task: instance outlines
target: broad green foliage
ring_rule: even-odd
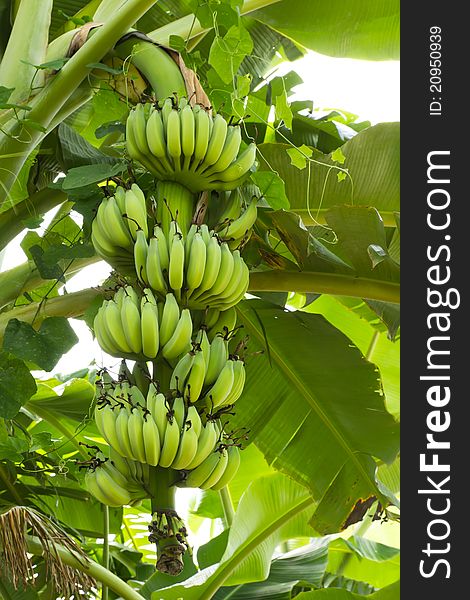
[[[107,565],[115,577],[107,580],[105,569],[96,571],[99,585],[104,572],[110,599],[151,600],[265,599],[270,600],[399,600],[399,554],[378,519],[367,529],[378,504],[398,504],[399,482],[399,268],[400,262],[399,177],[399,123],[371,125],[342,109],[320,114],[310,99],[291,101],[295,88],[301,81],[294,68],[282,78],[273,73],[280,61],[294,61],[311,49],[332,56],[374,60],[397,59],[399,47],[397,0],[328,2],[256,0],[49,0],[42,2],[0,0],[0,253],[21,233],[25,263],[0,273],[0,514],[15,506],[27,506],[53,518],[98,563]],[[239,191],[244,206],[258,196],[258,219],[241,255],[251,269],[250,298],[237,305],[242,338],[246,334],[246,387],[227,426],[246,434],[240,469],[223,494],[210,490],[193,497],[188,521],[193,533],[210,531],[209,541],[185,557],[184,569],[177,579],[155,572],[154,546],[147,544],[148,499],[133,507],[106,509],[85,489],[83,465],[96,449],[109,451],[93,419],[96,375],[101,365],[76,364],[76,373],[62,376],[53,373],[61,356],[73,348],[78,339],[66,318],[79,317],[90,326],[103,298],[103,287],[66,293],[70,277],[98,260],[89,236],[98,204],[120,184],[134,180],[150,197],[155,193],[155,178],[130,159],[125,143],[126,119],[136,101],[156,101],[144,78],[108,54],[120,37],[132,27],[180,53],[187,66],[194,70],[215,112],[241,126],[243,148],[255,141],[257,166]],[[43,558],[33,557],[38,586],[15,590],[7,576],[0,575],[0,595],[13,600],[35,600],[56,597]],[[93,20],[102,23],[70,57],[68,47],[77,30]],[[209,197],[208,218],[215,219],[224,194]],[[114,533],[107,562],[101,538]],[[103,283],[108,293],[117,284],[114,277]]]

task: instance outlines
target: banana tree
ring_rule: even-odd
[[[286,598],[309,597],[398,599],[398,552],[394,535],[399,493],[397,376],[399,325],[399,124],[370,125],[341,109],[321,114],[310,101],[289,101],[299,80],[294,69],[284,77],[274,75],[279,62],[294,61],[311,49],[333,56],[380,60],[397,58],[399,14],[395,1],[297,2],[294,12],[288,0],[205,1],[141,0],[2,0],[0,8],[0,252],[15,247],[19,234],[26,261],[0,273],[0,479],[2,487],[0,595],[6,598],[94,597],[135,599]],[[71,375],[54,374],[58,360],[78,343],[69,318],[84,320],[104,352],[104,364],[83,364]],[[70,280],[105,260],[109,275],[69,293]],[[194,542],[200,524],[211,529],[208,543]],[[194,488],[191,507],[180,502]]]

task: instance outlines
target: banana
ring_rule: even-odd
[[[107,231],[111,232],[115,244],[127,250],[132,250],[133,241],[126,224],[123,218],[117,203],[115,197],[111,196],[105,202],[105,209],[104,213],[106,220]]]
[[[242,215],[220,231],[220,236],[226,240],[242,238],[251,228],[255,222],[257,217],[257,198],[254,196],[249,205]]]
[[[206,490],[211,488],[219,482],[225,471],[227,467],[228,461],[228,454],[227,450],[223,449],[218,452],[218,461],[215,467],[211,473],[205,481],[200,485],[200,489]]]
[[[166,468],[170,467],[174,460],[178,451],[180,436],[180,428],[175,418],[167,422],[167,424],[160,456],[159,463],[160,466]]]
[[[142,154],[147,156],[151,153],[147,139],[146,130],[146,118],[144,105],[139,103],[135,107],[133,112],[134,112],[133,124],[134,136],[138,149]]]
[[[159,326],[158,309],[156,305],[148,301],[145,301],[142,306],[141,313],[141,326],[142,348],[143,355],[148,358],[153,359],[157,356],[159,348]]]
[[[205,363],[207,368],[210,358],[210,350],[211,346],[205,328],[201,328],[198,333],[196,338],[196,342],[201,350],[203,354]]]
[[[231,297],[234,293],[238,293],[240,289],[240,284],[243,277],[243,272],[245,264],[242,258],[241,258],[239,250],[236,250],[232,252],[234,267],[232,274],[231,279],[224,291],[219,294],[217,301],[217,306],[220,302],[224,302]]]
[[[196,468],[203,463],[206,459],[213,451],[216,445],[220,433],[217,430],[213,421],[208,421],[199,434],[197,451],[192,461],[188,464],[186,468],[191,470]],[[196,407],[191,407],[188,411],[188,417],[189,415],[189,410]]]
[[[218,217],[218,221],[219,225],[216,226],[216,230],[219,230],[239,217],[241,213],[241,206],[242,200],[240,190],[237,188],[231,191],[223,205],[223,209]]]
[[[146,404],[146,399],[143,394],[140,388],[136,385],[132,385],[129,389],[128,393],[132,404],[139,407],[145,408]]]
[[[120,454],[125,457],[129,459],[133,459],[133,453],[130,441],[128,423],[129,413],[127,408],[120,408],[118,414],[116,421],[116,433],[119,443]],[[117,447],[113,449],[117,451]]]
[[[225,144],[227,132],[227,121],[218,113],[213,120],[213,127],[205,156],[202,162],[196,170],[196,172],[201,173],[208,167],[214,165],[219,159]]]
[[[211,176],[210,180],[225,183],[235,183],[244,178],[255,162],[257,149],[255,144],[251,143],[226,170]],[[237,185],[233,187],[239,187]]]
[[[249,271],[247,266],[243,263],[242,274],[237,287],[234,290],[232,294],[224,297],[222,302],[216,306],[223,311],[233,307],[240,302],[243,298],[248,288],[249,282]]]
[[[185,241],[185,263],[187,268],[187,266],[189,261],[191,244],[195,234],[199,231],[199,226],[195,224],[192,224],[186,236]]]
[[[209,404],[212,409],[222,405],[230,393],[232,389],[234,381],[234,376],[233,361],[229,359],[225,364],[216,381],[204,396],[204,398]]]
[[[100,432],[111,447],[115,447],[118,452],[120,451],[119,441],[116,434],[116,411],[110,405],[106,405],[105,407],[99,410],[99,419],[97,422]],[[96,409],[95,411],[95,419],[96,417]]]
[[[167,155],[165,132],[161,114],[159,110],[154,110],[149,117],[146,126],[146,133],[147,141],[150,151],[161,163],[167,173],[173,173],[173,168],[168,160]]]
[[[140,188],[136,184],[132,184],[131,189],[126,191],[125,203],[128,226],[128,228],[134,240],[136,239],[136,234],[139,229],[142,229],[147,239],[148,235],[147,213],[145,196]]]
[[[169,252],[167,240],[165,234],[160,226],[156,225],[154,228],[154,236],[157,240],[158,244],[158,249],[160,264],[162,271],[168,270],[169,264]]]
[[[175,397],[172,409],[174,418],[176,421],[180,430],[182,429],[185,422],[186,406],[183,397]]]
[[[217,451],[213,451],[196,467],[188,473],[185,482],[185,486],[188,487],[198,488],[208,479],[218,464],[219,462],[219,454]],[[196,462],[197,452],[196,455],[192,462]]]
[[[219,316],[216,322],[208,331],[208,338],[212,341],[217,334],[227,335],[226,334],[233,332],[236,326],[237,318],[237,313],[235,307],[232,307],[223,311],[219,311]]]
[[[204,317],[204,323],[207,328],[210,329],[216,324],[220,314],[220,311],[217,309],[211,308],[206,311],[206,313]]]
[[[206,245],[200,233],[196,232],[193,237],[190,248],[188,265],[186,271],[186,286],[189,291],[191,291],[199,287],[204,277],[206,261]]]
[[[123,301],[121,312],[121,319],[125,336],[129,347],[130,347],[133,353],[140,354],[142,350],[141,321],[139,310],[132,297],[130,296],[126,296]]]
[[[229,446],[227,450],[228,456],[228,461],[224,471],[217,483],[212,485],[210,489],[217,491],[229,484],[234,477],[238,471],[240,464],[240,449],[236,446]]]
[[[216,297],[224,291],[231,280],[234,269],[234,261],[232,253],[226,243],[221,243],[221,259],[219,271],[217,278],[213,286],[205,293],[201,296],[200,300],[204,301],[207,298]]]
[[[134,248],[134,257],[135,267],[138,279],[143,283],[147,285],[148,284],[147,269],[147,261],[148,249],[149,249],[146,237],[144,231],[139,228],[136,233]]]
[[[194,361],[195,356],[194,352],[188,352],[181,357],[175,367],[172,374],[170,381],[170,390],[175,390],[183,394],[185,387],[186,380],[191,370],[192,365]]]
[[[143,428],[144,420],[142,411],[138,408],[133,408],[128,418],[128,430],[131,449],[133,454],[132,459],[140,462],[145,463],[146,459],[143,432]]]
[[[242,360],[234,360],[233,363],[234,380],[231,391],[224,401],[222,405],[232,405],[238,400],[241,395],[243,391],[246,377],[246,373],[244,364]]]
[[[192,108],[188,105],[187,105],[180,109],[181,133],[181,147],[184,158],[184,163],[183,168],[187,170],[195,148],[195,120]]]
[[[146,266],[146,274],[148,282],[152,289],[161,294],[167,294],[167,286],[164,277],[161,265],[159,247],[160,242],[154,237],[152,237],[149,242]]]
[[[195,406],[189,406],[186,419],[186,423],[190,423],[190,425],[194,430],[199,439],[202,427],[202,424],[200,416]]]
[[[162,353],[164,357],[168,360],[176,359],[182,354],[191,348],[191,344],[192,330],[193,328],[191,314],[189,309],[183,309],[177,326],[173,334],[166,344],[163,346]]]
[[[207,224],[203,223],[205,224],[200,225],[199,229],[199,233],[200,233],[205,244],[208,245],[211,239],[212,235],[208,228]]]
[[[95,336],[101,348],[109,355],[118,357],[123,353],[116,345],[113,339],[110,338],[104,325],[103,319],[104,309],[103,305],[98,311],[94,319],[93,328]]]
[[[157,397],[159,393],[157,385],[152,381],[149,386],[146,399],[146,407],[150,412],[153,416],[155,408],[155,404],[157,401]]]
[[[153,466],[158,465],[160,457],[161,443],[158,428],[152,416],[148,414],[143,424],[142,432],[144,443],[146,464]]]
[[[117,186],[114,192],[114,197],[117,204],[118,205],[119,213],[122,216],[125,212],[125,189],[121,186]]]
[[[190,168],[192,171],[196,169],[205,156],[207,151],[210,134],[210,122],[211,118],[205,110],[201,109],[197,113],[195,117],[195,143],[192,162]]]
[[[191,462],[194,458],[196,454],[198,445],[198,437],[193,427],[185,428],[180,439],[178,451],[171,465],[171,468],[176,470],[185,469]]]
[[[228,359],[228,344],[222,335],[216,335],[211,343],[209,361],[207,367],[204,384],[207,385],[212,385],[217,379],[224,366]]]
[[[217,239],[214,235],[210,240],[206,248],[206,256],[205,267],[202,279],[196,290],[196,294],[200,294],[210,289],[215,283],[219,273],[221,262],[221,248]],[[191,293],[190,291],[189,297],[191,297]]]
[[[168,412],[168,407],[166,403],[165,396],[160,393],[155,396],[153,404],[149,409],[158,429],[160,438],[160,442],[162,445],[165,435],[165,433],[168,422],[167,414]]]
[[[172,160],[172,162],[176,171],[181,171],[181,155],[182,151],[181,142],[181,127],[179,114],[178,110],[174,109],[168,115],[166,127],[166,133],[167,151]]]
[[[180,309],[175,297],[171,292],[166,295],[161,321],[160,330],[160,345],[163,346],[168,342],[173,335],[178,325],[180,317]]]
[[[187,398],[190,403],[194,404],[199,399],[204,383],[206,371],[206,362],[202,350],[195,354],[194,358],[185,388],[185,398]]]
[[[131,495],[129,491],[115,482],[108,470],[102,467],[98,467],[95,471],[96,478],[96,482],[101,492],[102,496],[106,501],[105,503],[111,506],[123,506],[128,504],[131,500]]]
[[[167,131],[167,128],[168,118],[170,114],[174,109],[173,104],[173,99],[171,98],[166,98],[162,105],[161,106],[161,114],[164,127],[165,131]]]
[[[216,163],[204,171],[204,175],[210,175],[224,171],[228,168],[237,157],[242,139],[241,134],[241,130],[239,126],[228,127],[225,143],[220,156]]]
[[[178,292],[183,287],[184,273],[184,260],[185,256],[184,251],[184,243],[182,238],[180,235],[176,234],[173,239],[170,252],[169,275],[169,282],[170,288]]]
[[[108,495],[104,494],[103,493],[97,481],[96,469],[95,471],[89,470],[86,472],[84,482],[87,489],[100,503],[109,505],[114,506],[119,506],[112,503],[114,501],[109,499]]]
[[[110,338],[114,343],[117,348],[126,354],[133,353],[128,343],[124,334],[120,311],[115,301],[107,301],[105,305],[103,305],[103,312],[102,314],[103,324]]]

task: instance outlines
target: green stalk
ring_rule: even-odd
[[[222,503],[224,514],[225,519],[227,527],[231,527],[232,525],[235,512],[232,499],[230,493],[228,486],[224,486],[219,492],[220,498]]]
[[[37,192],[0,215],[0,250],[6,247],[9,242],[25,228],[23,221],[32,216],[38,216],[43,215],[51,209],[65,201],[67,197],[65,193],[57,189],[45,188]]]
[[[157,215],[162,224],[162,228],[166,235],[168,235],[171,220],[176,219],[184,235],[189,230],[194,214],[197,196],[191,192],[184,186],[176,182],[160,181],[157,186],[156,196],[157,204]]]
[[[29,323],[39,323],[47,317],[60,316],[68,318],[82,316],[93,300],[97,297],[102,295],[103,291],[99,288],[92,288],[77,292],[52,298],[41,303],[32,303],[28,305],[18,307],[4,313],[0,313],[0,343],[3,338],[4,332],[9,320],[14,318]]]
[[[174,471],[168,468],[156,467],[150,467],[149,482],[150,491],[152,495],[151,502],[152,511],[169,509],[170,510],[175,510],[175,494],[176,488],[174,484],[175,475]]]
[[[251,272],[250,277],[249,291],[281,291],[286,292],[295,291],[303,293],[315,293],[348,296],[400,304],[400,287],[399,283],[383,281],[361,277],[346,275],[317,272],[301,271],[297,272],[277,270]]]
[[[192,39],[210,30],[208,28],[204,28],[193,14],[188,15],[170,23],[153,31],[148,34],[150,38],[159,43],[168,46],[171,35],[177,35],[186,40]],[[280,0],[246,0],[240,10],[240,14],[244,15],[276,3]]]
[[[13,120],[5,127],[6,133],[0,140],[0,156],[7,157],[2,159],[0,170],[0,206],[9,196],[9,191],[19,172],[30,153],[44,137],[45,131],[38,130],[38,125],[47,130],[54,118],[80,84],[92,70],[90,64],[100,62],[121,36],[142,16],[155,4],[156,0],[128,0],[121,10],[115,12],[108,22],[100,28],[65,65],[59,72],[34,99],[31,103],[32,109],[28,114],[28,119],[36,124],[32,127],[26,123],[20,123]]]
[[[44,85],[44,71],[38,71],[35,66],[43,63],[46,53],[53,0],[21,0],[20,4],[0,67],[0,85],[14,89],[9,99],[9,103],[19,103],[27,99],[31,94],[31,90]]]
[[[109,571],[109,508],[107,505],[103,505],[103,515],[104,519],[103,528],[103,567]],[[108,591],[108,586],[103,583],[102,590],[102,600],[108,600],[109,596]]]
[[[14,301],[25,292],[33,290],[37,287],[45,282],[33,261],[27,261],[0,274],[0,309]],[[63,267],[67,266],[65,275],[66,279],[75,274],[85,267],[97,262],[102,259],[97,256],[93,256],[81,259],[75,259],[72,264],[64,265],[65,260],[60,263]],[[61,288],[64,282],[57,282],[56,285]],[[53,280],[51,280],[51,288],[53,285]]]
[[[71,567],[85,573],[110,588],[120,597],[124,600],[145,600],[140,594],[121,579],[110,571],[90,559],[86,561],[77,557],[64,547],[49,540],[49,544],[53,544],[55,551],[62,562]],[[28,551],[32,554],[39,556],[43,556],[43,549],[38,539],[31,536],[27,536],[27,541]]]

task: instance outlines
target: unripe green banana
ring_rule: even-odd
[[[183,397],[176,397],[174,400],[172,409],[173,411],[173,416],[177,423],[180,430],[182,430],[185,422],[186,410],[186,406]]]
[[[135,136],[135,111],[130,111],[126,123],[126,146],[128,154],[132,159],[140,162],[145,168],[151,172],[155,172],[155,161],[150,161],[149,156],[140,152]]]
[[[184,261],[185,263],[184,244],[183,240],[179,235],[175,235],[171,245],[170,255],[169,272],[168,276],[170,288],[177,292],[180,291],[183,285],[184,277]]]
[[[141,323],[139,309],[130,296],[127,296],[123,301],[121,312],[121,318],[123,329],[128,345],[134,354],[140,354],[142,350]]]
[[[210,175],[224,171],[228,168],[237,157],[242,139],[241,134],[241,130],[239,126],[228,127],[225,143],[220,156],[216,163],[204,171],[204,175]]]
[[[242,360],[234,360],[233,363],[234,380],[231,391],[223,403],[223,405],[232,405],[238,400],[241,395],[243,391],[246,377],[246,373],[244,364]]]
[[[102,309],[102,318],[104,326],[109,336],[116,348],[125,354],[133,353],[128,343],[124,334],[120,311],[117,304],[113,301],[104,301]]]
[[[237,312],[234,306],[223,311],[219,311],[219,315],[217,320],[208,331],[208,337],[211,342],[215,338],[217,334],[222,334],[223,336],[229,333],[233,332],[236,326],[237,318]]]
[[[241,212],[242,197],[241,196],[240,191],[237,187],[236,189],[232,190],[223,204],[223,209],[218,218],[218,224],[215,229],[217,230],[222,229],[235,220],[240,216]]]
[[[192,427],[188,428],[185,427],[180,439],[178,451],[171,465],[171,468],[176,470],[185,469],[195,457],[197,451],[198,441],[198,437],[195,431]]]
[[[202,162],[196,170],[196,172],[201,173],[207,168],[215,164],[219,159],[225,144],[227,132],[227,121],[218,113],[213,120],[213,127],[207,149],[205,156]]]
[[[183,309],[177,326],[173,334],[166,344],[163,346],[162,353],[167,360],[173,360],[177,358],[182,354],[190,350],[191,346],[192,328],[193,328],[191,314],[189,309]]]
[[[216,335],[211,343],[210,355],[205,377],[204,385],[212,385],[217,379],[228,359],[228,346],[227,341],[222,337],[224,336]]]
[[[139,229],[136,233],[134,248],[134,257],[135,267],[138,279],[143,283],[147,285],[148,284],[147,269],[147,265],[148,245],[146,237],[144,231]]]
[[[130,414],[127,408],[120,408],[116,420],[116,434],[119,441],[120,454],[125,457],[129,459],[133,459],[133,453],[132,448],[130,443],[128,423],[129,414]],[[113,449],[117,451],[117,447]]]
[[[240,284],[243,277],[243,272],[245,264],[242,258],[241,258],[239,250],[235,250],[232,254],[233,258],[234,266],[231,279],[226,288],[220,293],[216,303],[218,305],[231,297],[235,293],[240,289]]]
[[[217,464],[211,473],[205,481],[200,485],[200,489],[206,490],[211,488],[219,482],[225,471],[227,467],[228,463],[228,451],[224,449],[217,452],[218,456],[219,455]]]
[[[210,358],[210,350],[211,346],[208,338],[207,333],[205,328],[201,328],[198,333],[196,338],[196,342],[198,346],[201,350],[203,354],[205,363],[207,368]]]
[[[257,199],[255,196],[251,201],[247,209],[242,213],[240,217],[222,229],[219,234],[222,238],[226,240],[242,238],[251,228],[255,222],[257,217]]]
[[[127,250],[132,250],[133,240],[130,234],[126,223],[125,223],[115,198],[112,196],[103,201],[105,204],[105,209],[104,214],[106,221],[107,231],[111,232],[112,237],[115,244]]]
[[[164,127],[164,128],[167,133],[168,116],[169,118],[170,113],[174,110],[173,103],[173,99],[171,98],[166,98],[161,106],[161,114]]]
[[[192,108],[188,105],[187,105],[180,109],[181,133],[181,147],[184,158],[183,168],[187,169],[193,154],[195,146],[195,120]]]
[[[161,320],[160,333],[160,347],[164,346],[170,339],[172,337],[179,322],[180,316],[180,309],[175,297],[172,293],[168,293],[166,296]]]
[[[162,295],[167,293],[167,285],[163,273],[160,260],[159,243],[156,238],[152,237],[149,242],[146,266],[146,272],[148,283],[151,287],[153,289]]]
[[[197,451],[192,461],[188,464],[186,468],[191,470],[196,468],[203,463],[206,459],[214,450],[220,433],[217,430],[213,421],[208,421],[204,427],[203,426],[199,434]],[[196,407],[190,407],[191,409]],[[189,410],[188,415],[189,417]]]
[[[168,422],[166,428],[159,461],[160,466],[166,468],[170,467],[175,458],[178,451],[180,436],[180,428],[175,418],[171,420]]]
[[[189,258],[186,273],[186,286],[189,291],[191,291],[199,287],[204,277],[206,262],[206,245],[200,233],[196,232],[193,237],[189,252]]]
[[[234,477],[238,471],[240,464],[240,449],[236,446],[229,446],[227,450],[228,456],[228,461],[224,471],[222,475],[218,481],[210,487],[216,491],[217,491],[229,484]]]
[[[175,367],[172,374],[170,381],[170,390],[175,390],[183,394],[185,387],[187,378],[191,370],[192,365],[194,361],[195,356],[194,352],[188,352],[181,357]]]
[[[148,414],[144,421],[142,429],[145,451],[145,455],[146,463],[152,466],[158,465],[160,457],[161,443],[158,428],[152,416]]]
[[[199,465],[189,472],[185,481],[185,486],[188,487],[199,488],[210,476],[218,464],[219,462],[219,453],[216,451],[212,451]],[[196,462],[197,452],[196,455],[192,462]]]
[[[168,415],[168,407],[166,403],[165,396],[160,393],[155,396],[151,406],[149,406],[149,409],[158,429],[160,438],[160,442],[162,445],[165,435],[165,433],[168,422],[167,413]]]
[[[145,197],[141,189],[136,184],[132,184],[131,189],[126,191],[125,205],[128,224],[128,228],[134,240],[136,239],[136,234],[139,229],[142,229],[147,239],[148,235],[147,212]]]
[[[148,301],[145,301],[142,306],[141,313],[141,326],[142,348],[142,352],[147,358],[154,359],[157,355],[159,348],[159,322],[158,309],[156,305]]]
[[[103,351],[110,355],[119,357],[122,353],[115,343],[113,339],[110,338],[106,328],[103,321],[104,307],[102,306],[98,311],[94,319],[93,328],[95,336],[99,344]]]
[[[96,482],[104,499],[106,499],[106,504],[117,507],[127,505],[131,500],[131,495],[129,491],[116,483],[111,475],[105,467],[99,467],[95,470]]]
[[[146,133],[147,141],[151,153],[160,160],[166,158],[166,146],[165,131],[161,115],[159,110],[153,110],[151,113],[147,121],[146,128]]]
[[[234,261],[232,253],[226,243],[221,243],[221,259],[219,271],[217,278],[213,286],[207,292],[203,293],[200,297],[196,296],[194,297],[203,302],[209,298],[213,298],[225,291],[231,280],[234,268]]]
[[[168,243],[165,235],[161,227],[157,225],[154,228],[154,236],[157,240],[158,244],[158,249],[160,264],[162,271],[168,270],[169,264],[169,252]]]
[[[233,361],[228,360],[225,364],[216,381],[204,396],[204,398],[212,409],[222,405],[231,391],[234,383],[234,378]]]
[[[134,111],[133,128],[134,126],[134,135],[135,139],[138,149],[142,154],[147,156],[151,154],[148,142],[147,143],[146,126],[147,122],[144,105],[139,103],[135,106]]]
[[[142,411],[138,408],[133,408],[128,418],[128,428],[129,438],[134,460],[145,463],[146,459],[143,432],[143,428],[144,420]]]
[[[206,364],[202,350],[195,354],[194,358],[185,388],[184,396],[189,402],[194,404],[199,399],[204,383],[206,371]]]
[[[199,285],[195,291],[198,295],[212,288],[216,281],[219,273],[221,262],[221,248],[217,238],[213,236],[206,248],[206,261],[202,279]],[[189,296],[191,297],[191,292]]]
[[[195,431],[197,436],[199,437],[201,433],[202,425],[201,419],[199,414],[195,406],[189,406],[186,419],[186,424],[190,423],[190,425]]]
[[[246,176],[254,164],[256,157],[256,153],[257,149],[255,144],[251,143],[228,168],[224,171],[217,173],[212,176],[213,181],[225,182],[230,183],[237,182],[241,179]]]
[[[192,163],[190,168],[192,171],[196,169],[205,156],[207,151],[210,134],[210,122],[211,118],[205,110],[199,110],[195,117],[195,144]]]
[[[181,170],[181,156],[182,152],[181,143],[181,130],[180,119],[178,110],[173,110],[168,114],[167,127],[167,134],[166,138],[167,144],[167,152],[171,159],[176,172]]]
[[[96,424],[101,434],[109,446],[116,446],[117,449],[119,445],[116,436],[116,427],[115,423],[116,419],[116,414],[109,404],[101,408],[96,407],[94,412]]]
[[[143,408],[146,406],[146,399],[143,394],[140,388],[136,385],[132,385],[129,389],[128,393],[131,401],[133,405]]]
[[[218,309],[210,308],[211,309],[207,310],[204,318],[204,323],[208,330],[209,330],[216,324],[220,314],[220,312]]]
[[[219,304],[216,305],[223,311],[235,306],[237,304],[242,300],[248,288],[249,282],[249,271],[247,265],[243,264],[242,274],[237,287],[233,291],[231,295],[228,294],[224,296],[223,301]]]

